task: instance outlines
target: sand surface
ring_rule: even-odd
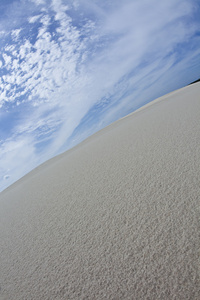
[[[200,299],[199,262],[200,236],[199,220],[200,212],[200,82],[160,98],[136,112],[114,123],[91,137],[73,149],[43,164],[0,194],[0,300],[15,300],[98,299],[146,299],[159,300],[171,299],[189,300]]]

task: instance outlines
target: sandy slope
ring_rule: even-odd
[[[199,237],[200,179],[200,82],[163,97],[142,109],[115,123],[94,135],[75,148],[42,165],[0,194],[0,287],[0,299],[8,300],[71,299],[150,299],[154,300],[161,299],[200,299],[199,260],[200,241]]]

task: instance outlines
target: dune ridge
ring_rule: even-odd
[[[35,299],[131,299],[200,299],[200,271],[199,258],[200,242],[199,238],[200,182],[200,85],[199,82],[164,96],[98,132],[71,150],[45,163],[31,172],[0,194],[0,252],[0,300]]]

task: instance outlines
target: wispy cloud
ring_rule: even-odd
[[[134,1],[128,0],[111,2],[86,0],[67,1],[61,0],[31,0],[27,1],[14,1],[7,5],[0,24],[1,43],[0,62],[0,126],[0,141],[0,176],[2,180],[2,189],[40,163],[73,145],[97,130],[132,111],[145,103],[162,94],[180,86],[196,76],[199,69],[199,22],[198,18],[199,8],[198,2],[194,0],[172,0],[166,1],[150,0]],[[183,69],[187,67],[187,72],[183,76]],[[178,73],[183,80],[178,80]],[[176,76],[176,81],[171,77]]]

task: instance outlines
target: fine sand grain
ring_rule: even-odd
[[[0,300],[7,300],[106,299],[121,300],[125,299],[158,300],[186,299],[191,300],[200,299],[199,262],[200,241],[199,237],[200,195],[200,83],[196,83],[161,98],[130,115],[116,122],[92,136],[75,148],[43,164],[0,194]]]

